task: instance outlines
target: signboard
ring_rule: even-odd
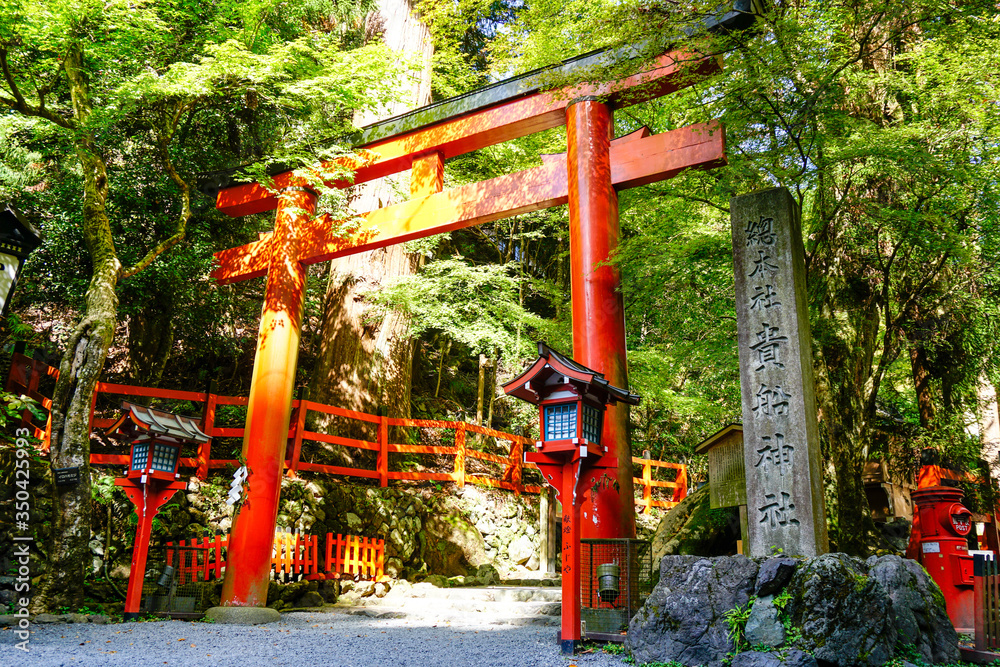
[[[67,467],[69,468],[52,469],[54,476],[56,486],[70,486],[78,484],[80,481],[80,467]]]

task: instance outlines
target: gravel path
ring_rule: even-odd
[[[17,638],[9,627],[0,631],[0,665],[41,667],[70,666],[116,666],[139,667],[169,665],[196,667],[214,665],[304,667],[434,667],[439,666],[568,667],[576,665],[625,667],[620,657],[598,651],[569,658],[561,655],[555,640],[555,628],[444,624],[435,627],[425,622],[403,619],[377,619],[340,613],[296,612],[283,614],[281,622],[262,626],[239,626],[180,621],[166,621],[120,624],[69,624],[33,625],[28,654],[14,648]]]

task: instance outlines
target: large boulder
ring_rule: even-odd
[[[689,556],[665,556],[661,562],[659,582],[644,605],[630,622],[626,645],[637,663],[675,661],[688,666],[722,667],[723,662],[734,647],[729,638],[725,614],[734,607],[747,605],[753,591],[758,568],[758,564],[743,555],[712,559]]]
[[[938,586],[918,562],[894,555],[888,555],[880,558],[872,557],[865,563],[869,566],[869,577],[879,583],[888,594],[891,602],[894,624],[898,634],[897,645],[912,645],[920,654],[924,662],[931,664],[956,663],[959,659],[958,636],[947,615],[943,596]]]
[[[893,657],[896,633],[891,614],[891,603],[886,592],[877,581],[868,577],[864,562],[841,553],[831,553],[807,560],[799,565],[788,587],[791,597],[787,607],[793,625],[800,629],[801,635],[795,647],[811,652],[819,662],[837,665],[868,665],[873,667],[882,665]]]
[[[948,618],[939,588],[918,563],[895,556],[874,557],[865,562],[837,552],[813,558],[779,558],[752,560],[739,556],[704,558],[689,556],[666,556],[661,562],[659,583],[630,623],[626,644],[637,662],[674,662],[691,666],[719,667],[738,647],[730,640],[738,617],[745,618],[741,648],[772,646],[774,651],[743,651],[731,659],[731,667],[776,667],[784,665],[834,667],[876,667],[892,659],[897,648],[914,647],[926,663],[955,663],[959,658],[956,633]],[[769,594],[754,598],[755,591]]]

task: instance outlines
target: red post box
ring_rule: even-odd
[[[967,536],[972,529],[972,514],[960,501],[964,494],[958,487],[933,486],[914,491],[911,496],[917,506],[907,556],[919,561],[939,586],[945,599],[948,615],[958,632],[972,632],[974,627],[973,558],[968,552]]]

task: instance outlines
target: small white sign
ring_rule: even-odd
[[[0,311],[2,311],[13,286],[20,260],[15,256],[4,253],[0,253]]]
[[[940,543],[936,542],[924,542],[922,545],[922,551],[924,554],[939,553],[941,552]]]

